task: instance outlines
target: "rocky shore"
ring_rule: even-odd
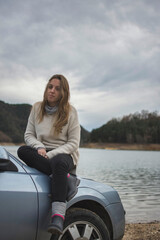
[[[160,240],[160,222],[154,222],[152,223],[138,223],[126,224],[125,233],[123,240]]]

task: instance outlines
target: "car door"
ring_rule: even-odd
[[[30,176],[25,171],[21,165],[13,158],[9,157],[14,167],[13,166],[11,171],[9,167],[4,170],[0,165],[0,240],[35,240],[37,232],[38,213],[38,209],[37,192],[35,186]],[[5,158],[4,161],[5,164]]]

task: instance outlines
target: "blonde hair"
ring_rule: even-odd
[[[63,75],[57,74],[55,75],[53,75],[49,80],[46,86],[43,97],[43,100],[41,104],[39,113],[38,118],[39,122],[41,122],[42,121],[44,116],[46,114],[45,107],[46,103],[47,105],[47,97],[46,97],[49,84],[52,79],[56,79],[60,80],[60,87],[61,97],[58,104],[57,116],[55,117],[57,117],[56,121],[53,126],[55,129],[55,133],[58,134],[62,131],[62,127],[66,125],[68,122],[70,107],[69,98],[70,100],[70,94],[69,85],[67,80]]]

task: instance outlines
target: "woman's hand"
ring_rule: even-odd
[[[46,149],[42,148],[39,148],[37,151],[39,152],[37,153],[46,158],[48,158],[47,154],[46,156]]]

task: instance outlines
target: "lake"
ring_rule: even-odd
[[[126,211],[126,222],[143,222],[160,221],[160,152],[156,151],[131,151],[115,150],[93,149],[86,149],[80,148],[80,158],[77,173],[79,176],[93,179],[97,181],[105,183],[115,188],[118,192],[121,198],[124,207]],[[12,146],[5,146],[6,149],[16,156],[16,152],[18,147]]]

